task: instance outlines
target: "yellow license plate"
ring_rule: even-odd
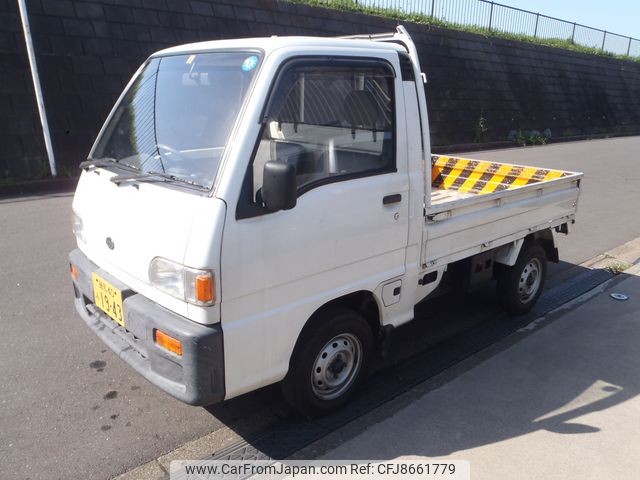
[[[124,326],[124,314],[122,292],[95,273],[92,273],[92,279],[95,304],[99,308],[121,326]]]

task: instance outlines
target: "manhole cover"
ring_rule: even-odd
[[[611,293],[610,295],[613,299],[617,300],[622,301],[628,300],[628,296],[621,293]]]

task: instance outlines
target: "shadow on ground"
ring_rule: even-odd
[[[621,291],[632,298],[640,289],[640,277],[621,274],[600,296],[582,307],[556,312],[545,323],[545,328],[503,355],[492,358],[478,368],[468,371],[459,382],[450,383],[430,393],[392,418],[393,428],[374,428],[367,437],[367,447],[358,449],[349,444],[330,455],[335,458],[374,459],[389,459],[411,455],[439,457],[523,436],[538,431],[549,431],[566,437],[605,434],[608,438],[596,442],[610,445],[613,434],[618,442],[624,437],[621,418],[603,414],[596,416],[588,415],[617,407],[640,394],[639,359],[636,346],[640,344],[640,320],[637,315],[639,303],[614,301],[608,293]],[[569,451],[572,439],[560,441]],[[632,449],[634,445],[620,444],[619,449]],[[627,412],[633,411],[633,406],[626,406]],[[635,417],[629,417],[628,422],[635,422]]]
[[[469,368],[482,362],[526,336],[528,331],[522,328],[545,313],[586,292],[611,277],[609,273],[562,262],[551,269],[546,290],[534,312],[520,317],[509,317],[499,310],[492,283],[470,294],[460,295],[449,294],[420,304],[416,307],[416,320],[394,331],[388,359],[378,362],[376,370],[355,400],[340,412],[315,420],[301,418],[285,404],[277,386],[271,386],[218,405],[207,407],[207,411],[241,436],[244,440],[211,454],[216,458],[283,459],[371,410],[472,356],[477,357]],[[613,374],[607,377],[599,365],[576,358],[591,367],[581,376],[565,379],[555,378],[556,367],[548,364],[535,370],[528,365],[504,365],[495,371],[496,384],[491,386],[480,383],[463,397],[449,399],[419,442],[425,447],[409,452],[393,452],[397,455],[417,454],[435,456],[460,449],[495,441],[542,428],[568,433],[590,432],[592,427],[572,423],[571,419],[587,408],[604,408],[637,394],[636,389],[627,390]],[[590,407],[545,416],[581,395],[602,378],[608,383],[602,385],[604,396]],[[486,402],[486,408],[480,415],[468,406]],[[511,336],[497,349],[496,343],[520,329],[526,333]],[[544,388],[525,388],[543,382]],[[566,341],[573,341],[570,330]],[[590,358],[591,352],[583,354]]]

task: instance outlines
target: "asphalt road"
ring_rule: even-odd
[[[208,409],[187,406],[158,391],[122,362],[95,337],[76,315],[72,305],[72,292],[68,276],[67,254],[75,245],[70,230],[71,195],[50,196],[0,200],[0,218],[3,228],[0,238],[0,431],[0,479],[109,478],[155,458],[191,440],[227,426],[236,433],[247,435],[292,414],[281,399],[278,388],[271,387]],[[565,262],[555,272],[569,268],[607,250],[640,236],[637,210],[640,206],[640,168],[637,164],[640,136],[468,154],[473,157],[586,172],[577,223],[570,236],[560,240],[561,256]],[[495,312],[491,299],[479,308],[477,303],[463,307],[465,314],[440,314],[430,340],[452,332]],[[412,348],[421,348],[426,344],[415,340]]]

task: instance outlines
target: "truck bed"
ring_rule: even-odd
[[[479,160],[475,160],[448,156],[440,156],[432,155],[432,204],[482,195],[544,182],[569,176],[574,173],[570,172]]]
[[[433,155],[431,160],[432,167],[430,204],[426,207],[425,232],[423,238],[422,261],[424,268],[437,267],[516,240],[532,232],[572,222],[575,216],[580,185],[581,173],[454,157]]]

